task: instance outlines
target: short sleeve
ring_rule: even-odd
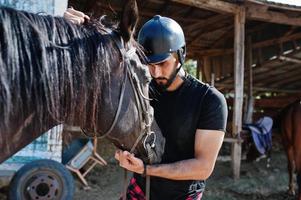
[[[198,129],[213,130],[227,131],[226,130],[226,126],[228,113],[227,104],[225,98],[222,93],[221,93],[216,89],[212,87],[211,87],[205,95],[200,107],[201,109],[199,118],[198,123]]]

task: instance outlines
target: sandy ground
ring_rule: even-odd
[[[250,162],[242,161],[241,170],[241,178],[235,182],[232,178],[231,163],[227,162],[218,161],[213,174],[207,182],[207,187],[203,199],[208,200],[258,200],[262,199],[267,200],[293,200],[294,198],[286,195],[288,179],[286,168],[286,158],[281,148],[276,148],[272,153],[271,167],[267,168],[265,159],[261,160],[258,162]],[[100,154],[109,162],[108,166],[102,167],[101,166],[97,167],[88,174],[87,178],[91,188],[89,191],[83,190],[82,186],[78,180],[76,182],[75,200],[117,200],[121,193],[123,184],[123,170],[117,165],[116,161],[112,158],[114,153],[114,147],[105,141],[100,146]],[[6,190],[2,189],[0,192],[0,200],[6,199],[5,194]]]

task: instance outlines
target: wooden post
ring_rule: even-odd
[[[203,63],[201,59],[198,59],[197,61],[197,65],[196,78],[201,81],[203,81],[203,72],[202,67],[203,69]]]
[[[247,84],[247,90],[246,107],[246,111],[244,117],[244,123],[252,123],[253,121],[254,100],[253,93],[253,79],[252,58],[252,39],[250,34],[247,38],[246,58],[246,65],[248,73],[247,79],[248,77]]]
[[[209,57],[205,56],[204,55],[202,64],[203,80],[204,82],[208,82],[212,79],[209,78],[211,78],[210,73],[211,75],[211,68]]]
[[[211,73],[211,86],[215,87],[214,86],[215,82],[215,74],[213,70]]]
[[[241,6],[235,15],[235,19],[234,20],[235,24],[234,47],[234,63],[235,95],[233,108],[233,114],[232,129],[234,136],[240,138],[240,135],[242,123],[242,117],[243,97],[244,75],[244,54],[245,32],[245,18],[246,14],[245,11],[245,7]],[[232,167],[233,171],[234,179],[238,179],[240,175],[241,153],[241,142],[236,142],[232,144],[232,154],[231,152],[232,160]]]

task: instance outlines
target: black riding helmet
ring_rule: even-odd
[[[138,37],[138,42],[144,47],[148,63],[158,63],[163,61],[167,59],[173,52],[177,52],[179,59],[180,63],[183,65],[186,53],[185,44],[185,39],[184,34],[182,29],[178,23],[172,19],[167,17],[163,17],[159,15],[157,15],[143,25],[139,32]]]

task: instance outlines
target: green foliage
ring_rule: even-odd
[[[196,77],[197,69],[197,61],[190,59],[186,61],[183,66],[184,70],[188,73],[195,77]]]

